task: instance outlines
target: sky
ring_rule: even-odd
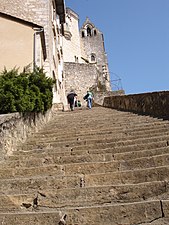
[[[123,88],[126,94],[133,94],[169,90],[169,0],[89,0],[65,0],[66,6],[70,8],[79,15],[79,27],[81,27],[87,17],[89,17],[90,21],[104,34],[105,50],[107,54],[110,74],[110,77],[112,81],[112,89],[117,90]]]

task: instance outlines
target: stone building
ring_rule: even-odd
[[[0,70],[1,72],[5,67],[9,70],[15,67],[20,67],[18,68],[21,72],[26,67],[33,67],[34,63],[40,67],[42,67],[44,62],[46,58],[46,46],[44,34],[43,27],[28,21],[0,12],[0,29],[1,33],[0,38],[0,53],[1,57]],[[37,43],[35,47],[35,42]],[[35,39],[36,36],[36,40]]]
[[[103,35],[101,31],[87,18],[79,31],[79,18],[77,13],[67,7],[66,12],[66,20],[64,26],[63,51],[64,68],[65,80],[65,84],[66,94],[71,90],[69,89],[74,89],[78,95],[78,97],[83,103],[83,97],[87,90],[91,89],[99,91],[111,91],[110,82],[110,76],[108,67],[107,56],[105,52]]]
[[[63,25],[65,21],[65,7],[64,0],[13,0],[0,0],[0,12],[8,15],[8,20],[10,16],[10,26],[8,27],[10,32],[10,37],[13,30],[10,30],[12,21],[14,18],[17,19],[18,25],[22,36],[24,36],[24,32],[21,28],[24,21],[26,21],[28,26],[33,28],[33,31],[32,31],[34,38],[30,37],[28,42],[34,46],[31,49],[34,53],[33,57],[26,61],[24,66],[18,58],[18,64],[14,66],[21,67],[19,66],[29,67],[33,69],[34,66],[43,66],[47,76],[51,77],[55,80],[55,84],[53,90],[54,96],[53,103],[62,103],[66,104],[65,92],[64,88],[63,77],[63,52],[62,47],[63,29]],[[43,61],[41,59],[40,48],[41,48],[39,39],[44,33],[44,40],[45,46],[43,46],[46,51],[46,55]],[[25,49],[21,44],[19,45],[17,40],[13,40],[13,48],[18,46],[23,47],[20,53],[22,57],[21,58],[25,57],[27,53],[27,48]],[[10,50],[10,45],[4,44],[4,40],[3,44],[6,45],[6,52]],[[2,24],[0,25],[0,34],[3,30]],[[13,58],[16,56],[11,53],[11,57]],[[6,65],[1,64],[1,68]],[[9,56],[8,60],[11,61],[10,56]],[[1,21],[2,19],[2,13],[1,15]],[[4,17],[3,20],[4,23]],[[5,51],[5,49],[2,50]]]
[[[32,69],[36,66],[43,67],[47,75],[55,80],[55,83],[53,89],[53,104],[66,107],[67,103],[66,95],[72,87],[76,91],[80,100],[83,101],[83,97],[88,89],[110,91],[110,83],[107,59],[104,47],[103,35],[88,18],[86,20],[81,29],[79,31],[79,16],[72,10],[67,8],[65,12],[65,5],[64,0],[0,0],[0,17],[1,23],[0,28],[0,32],[5,34],[3,38],[0,38],[1,43],[0,54],[6,53],[6,61],[1,61],[0,68],[1,70],[4,66],[11,67],[30,68]],[[9,54],[13,48],[13,54]],[[12,36],[11,33],[16,35]]]

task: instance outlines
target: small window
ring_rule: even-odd
[[[94,35],[95,37],[97,33],[95,29],[94,31]]]
[[[87,31],[87,36],[91,36],[91,30],[88,26]]]
[[[92,54],[91,57],[91,62],[95,62],[96,61],[96,57],[95,54]]]
[[[84,32],[83,30],[82,33],[82,38],[85,37]]]
[[[79,61],[77,56],[74,56],[76,64],[77,62],[78,64],[78,60]]]

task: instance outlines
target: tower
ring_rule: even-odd
[[[83,97],[88,89],[92,89],[94,91],[101,91],[106,92],[111,90],[108,66],[107,57],[105,52],[103,35],[88,18],[86,20],[83,25],[81,29],[79,29],[79,16],[74,11],[67,7],[66,12],[66,22],[64,26],[63,49],[64,68],[65,82],[65,89],[67,94],[71,90],[69,89],[74,89],[78,95],[79,99],[83,101]]]
[[[86,20],[82,26],[80,30],[80,34],[82,46],[84,47],[88,61],[90,62],[88,63],[94,64],[97,66],[100,72],[103,79],[104,81],[105,79],[106,90],[110,90],[110,76],[108,66],[108,62],[106,52],[105,53],[104,38],[103,33],[98,29],[96,27],[89,19],[87,16]]]

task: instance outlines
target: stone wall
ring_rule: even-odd
[[[64,29],[64,33],[69,32],[70,35],[68,39],[66,35],[63,38],[63,58],[64,62],[77,62],[81,63],[82,62],[81,55],[81,49],[79,33],[79,27],[78,22],[79,24],[79,18],[77,14],[71,10],[69,9],[67,9],[66,23]]]
[[[136,113],[148,115],[156,117],[169,119],[169,91],[164,91],[160,92],[155,92],[149,93],[135,94],[131,95],[117,96],[105,97],[103,104],[103,106],[120,110],[129,111]]]
[[[120,94],[120,96],[125,94],[124,91],[125,90],[120,90],[116,91],[108,91],[104,92],[102,91],[98,91],[94,92],[94,101],[96,104],[102,106],[100,105],[104,105],[103,104],[105,97],[115,96],[119,96]]]
[[[82,103],[86,105],[86,103],[83,99],[83,97],[86,93],[89,88],[97,84],[98,74],[98,72],[96,66],[91,64],[87,64],[71,63],[64,63],[65,82],[65,86],[66,94],[72,89],[77,93],[78,97],[78,98]]]
[[[51,0],[46,1],[46,0],[18,0],[1,0],[0,3],[0,11],[8,14],[15,17],[40,25],[45,28],[44,29],[45,36],[47,55],[47,60],[45,61],[44,68],[48,75],[52,74],[51,72],[51,68],[50,64],[54,63],[53,62],[53,59],[51,53],[53,49],[53,45],[51,33],[51,27],[52,25],[50,20],[49,19],[49,7],[50,9],[52,4]],[[50,18],[51,16],[51,11],[50,13]]]
[[[86,52],[87,56],[90,61],[91,58],[91,53],[95,53],[96,55],[97,64],[99,65],[103,65],[107,64],[107,59],[105,53],[104,45],[103,34],[97,30],[97,35],[95,36],[87,36],[83,38],[81,36],[81,42],[82,42]]]
[[[0,3],[0,11],[8,14],[30,22],[36,23],[42,26],[48,22],[47,18],[49,6],[47,5],[49,4],[48,1],[44,0],[21,0],[1,0]]]
[[[38,113],[39,114],[34,113],[30,113],[26,115],[22,116],[24,115],[17,113],[6,114],[0,115],[0,147],[1,151],[0,156],[0,160],[3,160],[6,156],[10,155],[14,151],[18,150],[19,148],[33,132],[35,132],[39,130],[51,119],[53,114],[55,111],[53,108],[44,114]]]

